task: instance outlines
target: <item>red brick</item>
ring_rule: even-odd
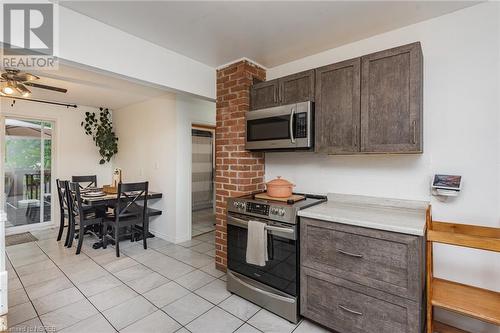
[[[228,196],[239,196],[264,188],[264,157],[262,153],[249,152],[244,149],[245,139],[245,113],[249,111],[249,105],[250,99],[249,88],[254,78],[261,81],[265,80],[265,70],[247,61],[244,60],[226,67],[217,71],[216,134],[215,146],[216,154],[216,236],[216,268],[225,271],[227,266],[226,206]]]

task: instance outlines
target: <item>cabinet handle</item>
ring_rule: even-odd
[[[342,305],[338,305],[339,308],[345,311],[356,315],[361,316],[363,315],[363,313],[356,311],[353,310],[346,307]]]
[[[353,138],[353,144],[356,148],[358,144],[357,140],[358,142],[357,137],[357,131],[358,133],[357,128],[358,128],[357,125],[354,125]]]
[[[363,258],[363,255],[359,254],[356,254],[344,251],[340,249],[337,249],[337,252],[348,256],[359,258]]]
[[[416,121],[415,119],[412,123],[413,133],[413,144],[416,144],[417,139],[416,138]]]

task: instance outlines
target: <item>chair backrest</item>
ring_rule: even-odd
[[[70,212],[73,217],[80,216],[81,219],[85,216],[83,212],[83,205],[81,197],[80,189],[81,187],[79,183],[77,182],[68,182],[67,184],[68,202],[70,208]]]
[[[56,179],[57,190],[58,194],[59,203],[61,211],[62,213],[65,209],[69,211],[70,207],[68,200],[68,192],[67,194],[68,181],[64,181],[59,179]]]
[[[118,183],[118,191],[117,202],[115,208],[115,214],[116,222],[118,223],[120,218],[126,217],[129,218],[133,218],[139,221],[144,221],[147,217],[148,188],[150,184],[147,182],[141,182],[137,183]]]
[[[95,175],[89,175],[87,176],[72,176],[72,182],[77,183],[87,183],[87,185],[85,186],[80,185],[81,190],[82,189],[85,189],[91,187],[97,187],[97,176]]]

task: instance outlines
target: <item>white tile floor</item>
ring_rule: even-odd
[[[59,242],[55,241],[56,229],[33,233],[40,241],[7,247],[9,279],[9,306],[8,321],[11,332],[125,332],[129,333],[156,332],[194,332],[213,333],[236,332],[240,333],[263,332],[284,333],[327,332],[306,319],[295,325],[227,291],[224,273],[214,269],[213,250],[213,232],[196,237],[191,241],[176,245],[157,238],[148,240],[149,250],[144,250],[141,243],[121,242],[122,256],[116,259],[114,248],[95,250],[90,246],[97,240],[87,235],[81,255],[75,255],[75,248],[67,249]]]

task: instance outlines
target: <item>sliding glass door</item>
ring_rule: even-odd
[[[52,206],[57,198],[52,195],[52,168],[53,160],[52,137],[53,123],[41,120],[32,120],[7,117],[5,121],[3,146],[4,156],[4,193],[3,208],[7,215],[7,228],[26,230],[37,224],[51,221]]]

